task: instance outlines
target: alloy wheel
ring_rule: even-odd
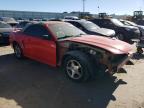
[[[69,60],[67,63],[66,71],[69,77],[76,80],[80,79],[82,77],[83,73],[81,64],[76,60]]]
[[[15,45],[14,49],[16,57],[19,58],[21,58],[21,53],[22,55],[20,47],[17,45]]]

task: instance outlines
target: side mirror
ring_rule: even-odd
[[[42,35],[42,38],[48,40],[52,39],[51,38],[51,36],[47,35]]]

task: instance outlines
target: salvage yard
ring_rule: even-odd
[[[134,65],[128,65],[124,66],[124,69],[110,78],[106,77],[101,78],[85,83],[75,83],[64,77],[64,74],[60,72],[60,69],[51,68],[47,65],[27,59],[19,60],[14,57],[13,52],[10,46],[1,46],[0,49],[0,108],[144,108],[144,83],[143,85],[144,79],[144,55],[139,55],[135,54],[132,60],[131,60]]]

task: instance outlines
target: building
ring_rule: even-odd
[[[66,12],[61,13],[53,12],[40,12],[24,11],[20,11],[4,10],[0,10],[0,17],[12,17],[16,19],[22,19],[20,18],[25,19],[31,19],[29,18],[36,19],[40,19],[47,18],[45,19],[58,18],[64,18],[66,16],[76,16],[82,18],[84,17],[82,16],[91,16],[97,18],[98,18],[98,15],[96,14],[91,14],[88,12],[80,12],[74,11],[70,13]],[[118,15],[112,14],[111,16],[115,18],[124,18],[128,15]]]
[[[0,17],[12,17],[17,19],[20,18],[26,19],[33,18],[39,18],[37,19],[42,18],[48,18],[46,19],[55,18],[64,18],[66,16],[75,16],[79,17],[79,14],[82,12],[73,12],[69,13],[65,12],[61,13],[51,12],[39,12],[25,11],[18,11],[4,10],[0,10]]]

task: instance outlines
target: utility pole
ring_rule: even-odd
[[[98,13],[100,13],[100,0],[98,0],[98,5],[97,10],[98,8]]]
[[[85,1],[87,0],[82,0],[83,2],[83,14],[85,11]]]

